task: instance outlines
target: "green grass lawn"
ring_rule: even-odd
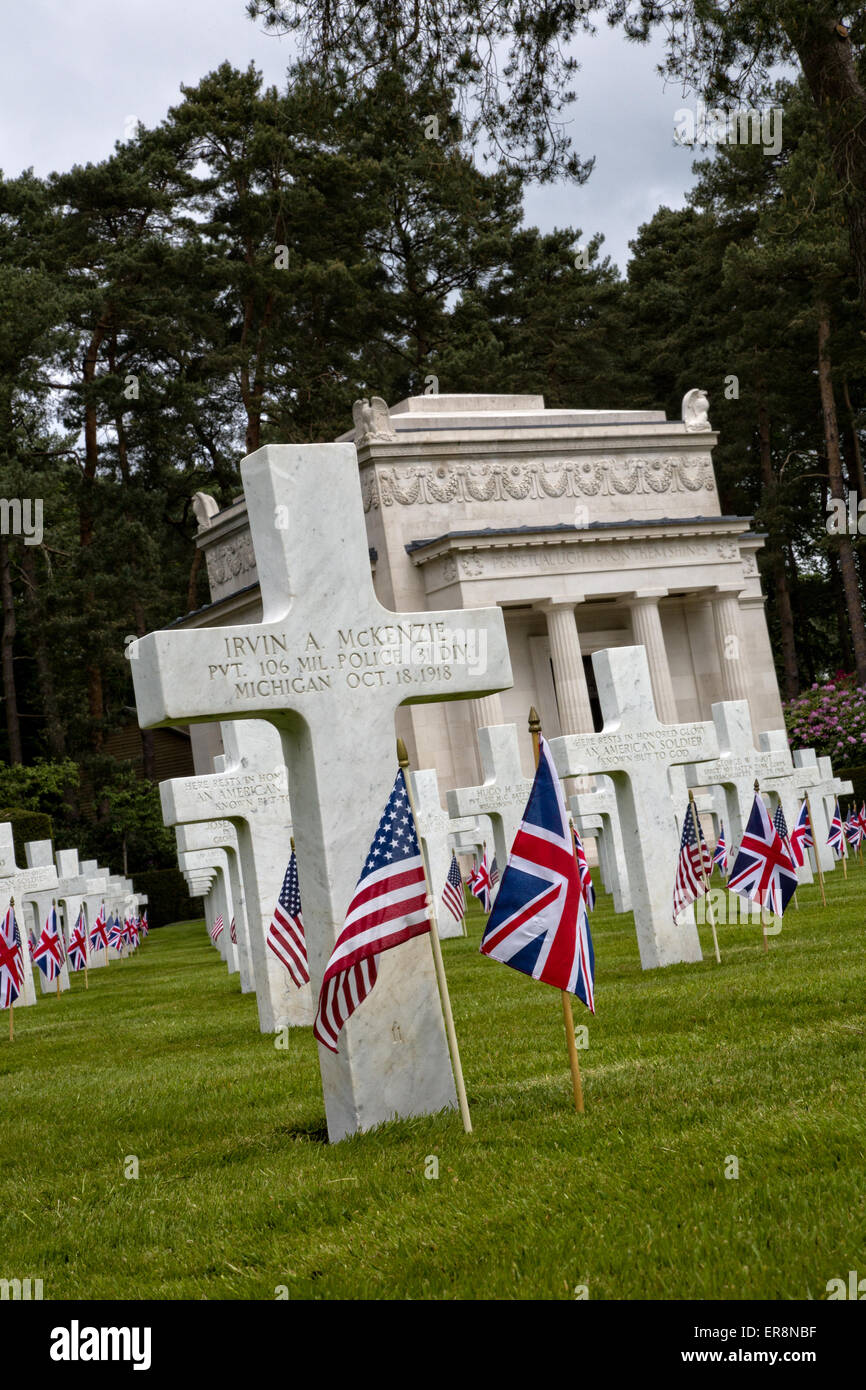
[[[723,964],[717,967],[703,928],[704,963],[642,973],[630,915],[616,917],[606,896],[593,916],[598,1017],[575,1004],[576,1023],[589,1025],[588,1047],[581,1054],[587,1113],[574,1114],[558,993],[478,955],[481,917],[472,915],[468,939],[443,943],[474,1125],[467,1138],[455,1113],[393,1124],[335,1146],[327,1145],[315,1046],[309,1031],[293,1031],[287,1051],[258,1033],[254,997],[241,996],[197,922],[155,931],[135,958],[75,979],[71,994],[16,1011],[13,1045],[0,1014],[3,1161],[0,1278],[42,1278],[47,1298],[273,1298],[281,1285],[291,1298],[570,1298],[585,1284],[590,1298],[824,1298],[827,1280],[866,1268],[866,868],[854,865],[846,886],[838,869],[828,880],[828,907],[807,887],[765,956],[755,927],[720,927]],[[139,1159],[138,1180],[123,1176],[128,1155]],[[425,1177],[431,1155],[439,1159],[439,1179]],[[739,1178],[725,1178],[730,1155],[738,1160]]]

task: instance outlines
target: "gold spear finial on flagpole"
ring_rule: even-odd
[[[442,954],[426,849],[418,830],[417,818],[409,769],[409,758],[405,743],[402,738],[397,738],[398,763],[403,773],[410,809],[421,853],[427,892],[427,901],[429,924],[429,935],[454,1074],[460,1110],[465,1132],[472,1133],[472,1127],[456,1033]]]

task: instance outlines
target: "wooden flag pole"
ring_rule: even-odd
[[[804,797],[809,821],[809,830],[813,843],[814,856],[819,880],[823,906],[827,906],[823,871],[820,860],[820,856],[816,840],[812,817],[811,807],[808,793],[804,793]]]
[[[689,788],[688,796],[691,813],[698,842],[702,879],[706,899],[708,919],[711,927],[715,956],[717,963],[721,963],[714,913],[709,895],[710,891],[708,875],[706,869],[703,850],[704,843],[694,797],[693,790]]]
[[[577,1113],[584,1113],[584,1101],[578,1054],[576,1045],[571,997],[567,991],[561,990],[562,1008],[572,1080],[575,1109]],[[532,705],[529,716],[529,730],[532,737],[534,758],[536,769],[540,759],[541,722],[536,708]]]
[[[56,997],[60,999],[60,972],[62,969],[62,964],[56,978]],[[52,906],[56,913],[56,900],[52,900]],[[57,925],[58,934],[59,936],[59,922]]]
[[[439,937],[437,917],[425,845],[418,831],[414,799],[409,772],[409,757],[404,741],[398,737],[397,744],[398,763],[403,772],[412,817],[421,853],[426,885],[430,940],[454,1073],[459,1105],[465,1133],[473,1132],[453,1016]]]
[[[762,902],[761,907],[761,917],[762,933],[763,949],[766,954],[768,951],[768,944],[766,931],[765,914],[766,910]],[[754,791],[756,796],[760,795],[759,781],[755,778],[754,787]]]

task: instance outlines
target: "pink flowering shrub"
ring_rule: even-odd
[[[866,689],[857,685],[853,676],[839,672],[829,684],[815,686],[783,707],[792,748],[813,746],[818,754],[830,756],[836,766],[866,763]]]

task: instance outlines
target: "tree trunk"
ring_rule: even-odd
[[[22,764],[23,760],[14,665],[14,642],[17,626],[11,576],[11,567],[9,547],[5,537],[0,536],[0,594],[2,598],[3,629],[0,647],[2,654],[2,675],[9,749],[9,764]]]
[[[191,613],[199,606],[198,599],[198,577],[201,568],[203,553],[199,546],[195,547],[189,575],[187,598],[187,612]]]
[[[831,330],[829,310],[825,304],[818,303],[818,371],[831,497],[845,501],[846,496],[842,465],[837,414],[833,386],[829,342]],[[847,534],[840,534],[837,539],[839,564],[852,641],[856,677],[859,686],[866,686],[866,624],[864,620],[861,593],[857,576],[854,550],[851,539]]]
[[[62,759],[66,755],[65,733],[60,716],[53,668],[45,636],[45,616],[40,594],[36,562],[35,547],[23,545],[22,570],[24,575],[27,613],[40,688],[48,749],[53,758]]]
[[[801,686],[795,636],[795,625],[784,555],[780,550],[773,526],[767,551],[768,566],[772,580],[779,625],[784,681],[784,698],[789,701],[799,695]],[[771,516],[777,489],[777,480],[773,467],[769,416],[765,405],[762,400],[758,408],[759,454],[764,495],[770,506]]]
[[[850,40],[838,34],[834,25],[842,12],[818,15],[807,5],[797,6],[797,18],[782,23],[797,54],[811,95],[823,119],[830,155],[844,198],[850,243],[857,279],[861,305],[866,312],[866,92],[858,77]]]
[[[858,502],[866,499],[866,483],[859,434],[855,424],[855,413],[851,401],[847,378],[843,382],[843,397],[846,411],[844,433],[846,462],[849,479],[854,489],[858,494]]]

